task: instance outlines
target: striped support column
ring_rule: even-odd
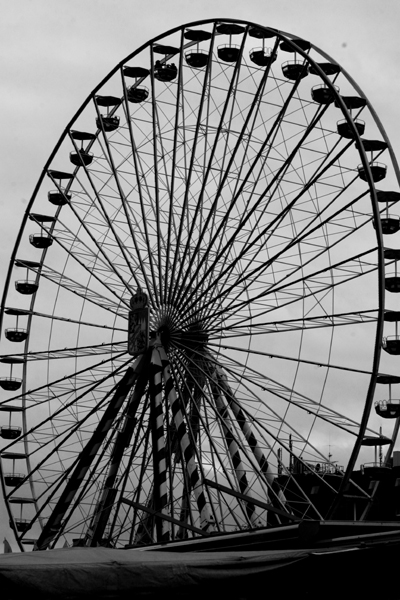
[[[200,527],[205,531],[214,531],[214,518],[208,505],[195,460],[195,454],[189,438],[178,398],[175,391],[172,380],[167,356],[163,348],[158,348],[161,357],[163,370],[163,377],[165,385],[165,391],[173,416],[181,449],[186,465],[189,482],[195,496],[200,516]]]
[[[276,484],[274,474],[266,458],[262,449],[259,444],[243,411],[238,402],[234,397],[233,393],[221,368],[217,366],[216,368],[218,376],[218,384],[223,390],[230,408],[234,414],[243,433],[255,457],[257,462],[269,485],[275,492],[281,505],[285,506],[286,502],[286,499],[283,493]]]
[[[211,384],[212,390],[217,409],[222,421],[222,427],[235,473],[238,483],[240,492],[245,495],[250,496],[251,494],[248,483],[246,471],[242,462],[239,448],[235,438],[234,428],[226,405],[224,404],[218,387],[212,379]],[[254,504],[246,501],[246,512],[249,519],[254,526],[260,525]]]
[[[155,486],[157,486],[156,495],[157,501],[156,510],[169,517],[167,506],[168,501],[167,486],[167,479],[166,456],[164,431],[162,401],[162,365],[160,356],[158,350],[154,349],[152,354],[151,365],[151,387],[152,403],[154,414],[153,457],[155,473]],[[168,541],[170,536],[169,521],[162,519],[160,530],[157,533],[158,541]]]
[[[190,424],[190,428],[194,445],[196,445],[199,436],[200,426],[200,418],[198,406],[198,402],[201,394],[200,390],[204,387],[205,376],[201,370],[191,368],[190,373],[186,379],[186,389],[184,386],[181,398],[184,407],[188,409],[187,413],[187,417]],[[182,499],[179,519],[182,524],[188,523],[190,515],[190,492],[191,494],[190,480],[186,477],[186,489],[187,493],[183,495]],[[177,532],[177,539],[188,539],[188,529],[182,525]],[[173,438],[179,444],[176,433]],[[180,455],[180,449],[177,454]]]

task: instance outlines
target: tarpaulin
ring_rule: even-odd
[[[243,590],[261,581],[266,582],[275,573],[303,559],[308,555],[307,551],[289,550],[254,552],[245,551],[181,553],[81,547],[15,554],[0,555],[0,574],[1,598],[43,598],[76,599],[80,598],[115,599],[165,596],[165,590],[173,591],[175,597],[201,594],[206,600],[219,594],[218,590],[230,591],[231,597],[243,597]]]

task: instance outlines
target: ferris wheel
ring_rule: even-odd
[[[0,416],[2,489],[19,548],[43,549],[67,544],[123,547],[259,528],[306,519],[328,519],[343,503],[354,469],[372,448],[384,447],[387,463],[397,436],[400,405],[392,388],[400,379],[395,375],[400,345],[393,293],[400,291],[397,263],[400,252],[388,236],[400,230],[400,219],[394,207],[399,198],[397,164],[382,125],[359,87],[334,60],[305,40],[250,22],[208,20],[184,25],[155,38],[128,56],[94,89],[68,125],[47,162],[26,211],[12,256],[1,307]],[[329,500],[325,510],[297,475],[312,471]],[[340,460],[335,460],[327,446],[333,440]],[[373,492],[357,489],[368,505]]]

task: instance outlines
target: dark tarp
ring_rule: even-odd
[[[258,581],[267,581],[272,573],[304,559],[308,553],[303,551],[225,552],[181,553],[78,547],[74,548],[0,555],[0,573],[1,599],[15,598],[28,600],[33,597],[61,599],[83,598],[112,599],[147,597],[165,597],[165,590],[173,591],[175,597],[190,594],[190,598],[198,594],[207,600],[219,590],[231,590],[232,597],[240,597],[244,590]]]
[[[63,600],[81,599],[114,600],[145,598],[152,600],[186,599],[191,600],[246,600],[255,599],[336,600],[360,598],[364,600],[385,597],[393,599],[400,598],[400,586],[397,575],[400,552],[400,540],[386,540],[378,543],[321,549],[301,549],[293,550],[192,552],[187,553],[76,547],[75,548],[0,555],[0,600],[32,600],[49,598]]]

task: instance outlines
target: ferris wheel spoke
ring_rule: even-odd
[[[368,256],[376,253],[376,247],[363,253],[362,254],[353,256],[345,260],[332,264],[327,268],[313,272],[284,285],[280,281],[275,287],[274,283],[269,289],[262,292],[251,300],[254,301],[261,297],[265,297],[271,294],[275,295],[282,291],[283,296],[294,296],[294,302],[300,298],[299,293],[303,299],[310,296],[315,296],[316,300],[321,294],[325,294],[331,287],[331,282],[326,275],[328,272],[335,274],[338,286],[355,278],[368,275],[372,271],[377,269],[376,263],[372,259],[368,260]],[[276,306],[287,304],[284,302]],[[291,298],[288,302],[292,302]]]
[[[80,217],[77,207],[72,201],[69,205],[71,211],[79,222],[82,229],[88,237],[88,241],[94,244],[96,250],[83,241],[80,236],[73,232],[66,224],[62,223],[61,219],[57,219],[50,229],[44,223],[38,220],[39,216],[34,214],[29,217],[32,221],[37,222],[46,234],[57,242],[65,251],[75,258],[78,248],[82,249],[83,254],[94,257],[98,261],[101,255],[104,264],[108,265],[109,272],[108,277],[113,273],[116,280],[122,285],[122,289],[127,288],[127,283],[121,271],[128,270],[128,262],[124,265],[118,264],[118,269],[116,268],[115,259],[117,253],[114,249],[112,259],[105,250],[105,247],[111,248],[110,243],[105,244],[105,237],[97,239],[93,232],[98,226],[98,220],[94,218],[91,230],[88,218],[88,212],[92,210],[93,203],[88,207],[84,218]],[[68,242],[71,248],[74,247],[74,252],[68,249]],[[100,217],[104,219],[105,215],[104,210]]]
[[[314,247],[310,258],[302,260],[301,264],[296,266],[292,273],[298,271],[317,259],[324,253],[334,248],[345,241],[349,236],[353,234],[353,230],[344,221],[343,212],[349,210],[349,214],[348,219],[354,221],[355,216],[352,211],[353,204],[362,198],[366,194],[364,193],[333,215],[328,217],[323,221],[321,221],[311,229],[308,229],[309,225],[302,232],[296,232],[294,239],[288,240],[288,244],[278,251],[267,263],[273,266],[275,261],[283,260],[286,254],[295,247],[301,244],[306,244]],[[335,219],[340,216],[340,227],[342,231],[342,235],[329,243],[323,228],[336,225]],[[367,216],[359,226],[359,230],[371,221],[371,217]],[[324,241],[318,241],[318,234]],[[321,216],[323,211],[319,211]],[[339,199],[335,196],[334,200]]]
[[[89,382],[82,379],[82,385],[75,377],[76,389],[77,393],[71,394],[71,390],[65,390],[65,386],[59,386],[59,397],[62,404],[57,409],[53,410],[51,414],[40,421],[24,433],[21,439],[25,438],[29,440],[33,449],[30,454],[41,451],[45,445],[52,444],[55,438],[65,434],[72,427],[74,431],[72,433],[79,430],[81,424],[97,412],[101,410],[108,398],[110,393],[110,385],[114,384],[109,380],[119,373],[126,366],[126,362],[116,369],[112,373],[102,374],[97,378],[91,379]],[[85,401],[95,392],[103,396],[94,407],[93,402],[85,405]],[[56,397],[51,395],[49,399],[33,404],[26,409],[33,408],[36,412],[39,404],[50,404]],[[48,394],[54,394],[57,386],[47,387]],[[77,422],[75,410],[79,410],[81,423]],[[12,442],[7,448],[17,445],[20,442]],[[57,422],[59,415],[60,433],[57,429]],[[30,400],[35,391],[30,394]],[[103,385],[107,382],[107,386]]]
[[[117,415],[137,375],[137,370],[141,361],[137,361],[135,367],[128,370],[122,379],[113,390],[114,394],[89,442],[80,455],[79,461],[67,483],[38,540],[37,545],[39,549],[45,549],[53,539],[57,531],[61,526],[62,520],[81,484],[85,477],[98,450],[105,439],[113,422]]]
[[[264,91],[267,79],[270,71],[266,69],[257,87],[249,107],[246,106],[245,111],[240,111],[240,115],[243,121],[240,132],[236,134],[232,129],[230,123],[226,130],[226,140],[225,145],[226,149],[223,153],[224,158],[228,154],[229,140],[229,134],[237,138],[226,166],[222,165],[219,181],[216,181],[217,193],[216,191],[215,201],[219,200],[222,196],[222,192],[226,187],[231,188],[231,177],[234,176],[234,189],[232,189],[232,196],[237,197],[237,189],[241,176],[241,170],[244,169],[244,165],[240,166],[239,173],[236,162],[240,149],[245,154],[249,149],[260,105],[261,98]],[[227,213],[220,224],[217,223],[215,212],[213,218],[207,226],[211,240],[220,238],[220,242],[216,249],[216,253],[218,254],[228,226],[228,220],[227,215],[230,214],[231,208],[230,203],[227,203],[226,208]],[[230,121],[236,116],[232,114],[236,105],[232,101]],[[247,140],[243,149],[243,139]],[[213,236],[213,230],[217,233]]]
[[[103,344],[88,346],[75,347],[42,351],[31,352],[19,354],[5,355],[0,355],[0,362],[7,357],[23,358],[27,362],[35,362],[33,361],[60,359],[85,357],[93,357],[99,355],[110,355],[113,351],[117,353],[120,358],[125,352],[121,352],[121,347],[126,346],[126,341],[122,342],[116,342],[109,344]]]
[[[6,410],[9,405],[11,406],[11,402],[20,401],[22,402],[21,410],[34,410],[41,404],[46,405],[50,402],[59,400],[62,404],[61,411],[67,406],[76,402],[75,390],[85,390],[84,394],[94,384],[94,389],[112,377],[132,360],[125,361],[110,374],[109,369],[106,369],[107,363],[118,363],[121,358],[125,353],[101,361],[57,379],[48,382],[43,385],[13,397],[4,401],[0,404]],[[7,448],[19,443],[14,441]]]
[[[365,277],[378,269],[377,264],[371,260],[362,260],[370,255],[374,255],[376,248],[332,265],[325,269],[311,273],[297,280],[275,288],[267,280],[263,285],[259,274],[257,286],[263,290],[250,296],[245,300],[236,301],[251,285],[244,280],[244,288],[240,288],[240,293],[235,294],[228,304],[231,316],[239,314],[239,322],[243,322],[240,312],[252,303],[252,313],[246,318],[251,323],[255,317],[260,318],[264,315],[304,300],[314,298],[315,304],[309,307],[309,313],[318,306],[323,309],[328,318],[331,313],[331,309],[326,309],[321,305],[321,301],[332,292],[331,278],[325,275],[335,273],[336,281],[335,286],[343,285],[360,277]],[[272,296],[276,300],[265,309],[263,300]],[[223,313],[219,311],[215,311],[213,317],[214,321]],[[201,309],[193,309],[191,318],[198,313]],[[255,305],[260,302],[260,309],[255,311]],[[226,290],[225,300],[229,297]],[[212,326],[212,318],[209,322]]]
[[[110,185],[111,178],[116,183],[117,189],[115,193],[115,200],[119,200],[123,204],[117,212],[113,204],[109,202],[109,210],[112,214],[107,213],[107,201],[102,190],[98,190],[93,178],[93,172],[86,169],[86,175],[96,199],[96,204],[91,200],[88,209],[92,213],[99,214],[107,226],[106,234],[112,232],[113,236],[107,239],[108,243],[113,238],[117,243],[118,253],[122,254],[129,274],[135,280],[137,287],[139,284],[133,265],[139,270],[146,281],[148,276],[143,268],[143,260],[140,259],[141,253],[138,240],[134,233],[128,206],[119,178],[119,173],[114,164],[110,151],[107,160],[110,170],[107,174],[107,185]],[[87,216],[80,217],[75,209],[74,214],[82,224],[87,219]],[[92,229],[96,229],[97,223],[94,221]],[[100,247],[104,250],[105,245],[103,240]],[[86,197],[90,199],[90,195],[86,193]],[[81,182],[82,189],[85,188]],[[137,259],[133,258],[136,254]],[[120,237],[123,232],[123,238]]]
[[[139,198],[141,218],[140,222],[143,230],[143,238],[145,245],[153,286],[155,286],[157,278],[156,273],[156,265],[154,264],[153,249],[151,243],[150,227],[148,223],[148,216],[146,213],[146,206],[145,202],[147,196],[148,205],[154,214],[155,211],[153,195],[148,180],[148,178],[152,171],[150,166],[144,167],[142,155],[140,138],[137,142],[136,137],[144,136],[144,143],[149,143],[150,139],[140,128],[134,131],[134,118],[130,110],[126,87],[123,72],[121,71],[122,84],[124,92],[124,107],[131,148],[131,154],[133,162],[134,174],[136,185],[134,189],[136,188]],[[146,271],[143,270],[143,276],[146,283],[146,287],[149,293],[152,289],[148,281]],[[147,117],[151,119],[151,113]],[[141,227],[137,227],[139,232]]]
[[[184,160],[183,170],[186,175],[187,180],[186,184],[189,188],[191,175],[191,170],[188,170],[186,154],[189,152],[189,145],[186,138],[186,131],[184,126],[186,102],[184,91],[183,78],[183,53],[181,51],[179,61],[178,77],[174,121],[173,125],[174,131],[173,139],[169,197],[170,201],[169,206],[166,211],[166,222],[167,236],[165,252],[165,271],[164,278],[165,300],[169,301],[173,283],[169,279],[171,275],[171,267],[174,263],[176,259],[176,252],[174,257],[171,256],[172,248],[172,240],[179,240],[179,226],[177,227],[174,217],[174,201],[175,189],[179,184],[180,175],[179,171],[182,167],[179,158],[181,145],[184,150],[183,154]],[[182,30],[181,42],[181,46],[184,46],[184,39]],[[167,165],[164,164],[165,173],[167,173]],[[178,242],[176,247],[180,246]]]
[[[275,129],[274,136],[269,145],[269,151],[265,154],[264,152],[264,159],[260,162],[258,175],[254,177],[254,180],[251,184],[252,190],[249,196],[249,204],[251,203],[257,184],[263,180],[267,180],[269,174],[275,173],[269,168],[267,168],[267,160],[272,147],[279,157],[279,163],[286,164],[288,160],[292,161],[293,151],[290,153],[287,146],[282,126],[281,126],[284,121],[284,114],[282,117],[281,125]],[[328,107],[320,108],[317,109],[315,114],[310,122],[306,121],[307,127],[314,127],[320,122],[327,108]],[[273,144],[278,134],[282,135],[285,152],[279,152],[279,145]],[[321,153],[313,162],[320,162],[328,159],[329,153],[333,152],[334,148],[330,150],[328,149],[326,153]],[[295,154],[297,150],[301,160],[302,143],[306,141],[303,137],[302,139],[295,149]],[[306,180],[306,177],[301,178],[295,169],[292,170],[296,177],[303,185]],[[235,198],[241,190],[235,189],[234,194]],[[267,130],[264,123],[265,135],[267,137],[269,132]],[[287,165],[290,170],[291,165],[290,163]],[[304,172],[304,166],[302,163],[302,169]],[[247,163],[251,166],[251,162]]]
[[[251,154],[252,148],[252,141],[261,107],[262,95],[265,89],[267,80],[271,75],[269,66],[265,70],[261,79],[256,89],[250,108],[247,110],[246,115],[242,115],[244,124],[238,137],[238,141],[231,155],[224,177],[221,176],[221,181],[218,191],[220,195],[226,182],[230,186],[229,176],[232,164],[235,163],[234,175],[234,186],[232,190],[232,197],[235,198],[239,197],[241,188],[243,189],[242,182],[247,180],[249,176],[241,176],[246,167],[252,167],[250,157],[247,161],[243,161],[237,166],[235,157],[238,148],[241,144],[241,138],[246,141],[243,151],[244,156]],[[223,227],[219,236],[220,240],[219,244],[216,249],[216,254],[220,251],[228,224],[228,220],[225,218]],[[256,177],[253,186],[255,188],[262,175],[265,163],[261,166],[258,177]],[[268,139],[270,134],[264,124],[264,139]],[[278,47],[278,38],[272,51],[274,54]],[[252,194],[250,194],[249,203],[251,202]],[[256,153],[256,160],[259,158]],[[256,140],[260,144],[261,140]]]
[[[276,282],[278,272],[274,273],[275,282],[271,285],[268,267],[274,263],[272,259],[253,268],[247,277],[240,275],[236,281],[236,288],[239,288],[239,292],[234,297],[230,299],[231,305],[231,309],[236,309],[235,300],[241,296],[245,290],[248,290],[257,283],[256,292],[260,285],[261,276],[265,273],[268,277],[265,283],[265,288],[272,293],[276,292],[276,286],[282,286],[278,289],[285,289],[286,285],[282,285],[286,279],[291,278],[293,274],[299,271],[303,271],[305,267],[314,262],[323,254],[336,246],[341,240],[337,240],[330,248],[322,247],[317,256],[313,256],[307,261],[300,264],[300,267],[295,263],[288,275],[284,267],[282,271],[283,277]],[[372,269],[377,268],[375,263],[364,263],[360,259],[362,255],[350,257],[347,261],[333,265],[329,265],[326,270],[342,269],[344,272],[352,270],[355,272],[354,266],[350,266],[352,260],[359,267],[360,275],[366,274]],[[303,276],[297,280],[298,283],[322,274],[321,272]],[[229,292],[234,291],[235,286],[231,285],[225,292],[227,298]],[[365,251],[363,255],[367,255],[376,251],[375,247]],[[263,296],[264,291],[250,299],[253,301]],[[349,268],[345,268],[346,262],[350,263]],[[366,267],[365,271],[361,270],[364,265]],[[242,282],[243,287],[238,286]],[[242,306],[246,303],[241,303]]]
[[[328,267],[311,273],[301,277],[295,280],[287,286],[279,282],[271,286],[269,293],[274,294],[279,291],[286,289],[290,289],[291,285],[296,286],[304,282],[308,289],[311,291],[311,285],[315,280],[318,288],[320,284],[319,277],[325,275],[329,270],[338,280],[339,286],[342,278],[339,276],[342,275],[345,282],[349,278],[358,277],[369,273],[377,268],[375,262],[368,258],[371,254],[375,255],[377,248],[371,248],[360,254],[352,256],[344,260],[332,264]]]
[[[365,192],[353,200],[345,207],[338,210],[336,214],[326,217],[325,221],[320,222],[320,214],[318,218],[319,222],[310,231],[309,228],[317,218],[317,214],[309,223],[308,222],[301,232],[297,232],[295,236],[288,238],[288,245],[281,249],[279,251],[275,258],[276,259],[291,248],[303,241],[307,242],[308,236],[323,230],[323,226],[326,225],[334,224],[334,218],[340,215],[343,216],[343,212],[346,210],[351,209],[352,205],[365,195]],[[338,193],[338,196],[331,200],[324,209],[325,212],[341,194],[343,190]],[[304,193],[304,189],[296,197],[296,201]],[[257,242],[260,241],[260,236],[264,235],[264,232],[258,235]],[[275,232],[273,230],[269,232],[269,236],[273,236]],[[352,213],[349,218],[355,218]],[[342,222],[339,225],[344,226]],[[251,244],[251,247],[254,243],[254,240]],[[350,227],[349,230],[351,232]]]
[[[220,225],[213,237],[208,247],[211,248],[218,236],[222,227],[230,216],[237,200],[258,161],[262,157],[263,151],[267,148],[270,143],[272,147],[273,139],[279,129],[279,125],[297,86],[294,86],[278,116],[270,130],[269,134],[263,143],[246,176],[234,201],[230,203],[229,209],[222,220]],[[245,217],[241,219],[237,232],[244,226],[265,196],[280,174],[288,169],[291,161],[300,147],[315,125],[315,121],[307,125],[306,131],[286,161],[274,176],[272,181],[266,190],[261,194],[259,199],[251,209],[247,212]],[[203,231],[205,231],[209,225],[213,211],[210,211],[204,226]],[[207,255],[207,250],[199,264],[201,267]],[[198,252],[199,248],[199,244],[194,251]],[[218,194],[214,202],[214,206],[218,198]],[[199,240],[202,240],[202,235],[199,235]],[[190,272],[191,263],[190,262],[188,272]],[[190,286],[192,282],[190,280],[188,284]],[[266,161],[268,154],[263,160]],[[323,115],[319,114],[318,119]]]
[[[112,174],[109,170],[104,173],[99,171],[95,172],[86,170],[85,174],[90,186],[90,190],[85,185],[82,179],[75,177],[68,191],[74,194],[74,201],[69,203],[69,207],[72,213],[77,219],[81,228],[89,237],[98,248],[99,252],[104,252],[105,228],[109,228],[107,234],[111,231],[120,252],[125,259],[125,264],[127,271],[132,277],[131,264],[132,260],[127,260],[127,251],[122,243],[117,233],[113,223],[116,217],[116,211],[119,215],[120,209],[116,210],[115,206],[112,204],[113,196],[109,194],[102,193],[104,187],[107,187],[112,178]],[[64,192],[50,171],[49,173],[50,177],[55,184],[59,193],[64,195]],[[101,181],[96,187],[94,178],[97,174],[97,180],[102,175],[106,182]],[[103,231],[102,236],[97,240],[95,234],[99,229]],[[109,215],[106,208],[107,204],[112,216]],[[75,183],[79,186],[75,188]],[[111,238],[107,238],[109,243]]]
[[[126,335],[126,328],[119,327],[101,323],[90,322],[85,320],[80,320],[61,316],[53,314],[48,314],[31,310],[27,310],[22,313],[23,315],[47,319],[54,321],[67,322],[72,324],[76,324],[80,326],[88,327],[92,327],[101,329],[110,330],[117,332],[122,332]],[[5,312],[8,310],[14,311],[19,310],[11,307],[6,307]]]
[[[235,94],[235,86],[240,70],[240,63],[238,60],[234,65],[227,92],[222,107],[218,112],[218,124],[215,130],[215,138],[207,158],[207,165],[202,180],[198,198],[189,227],[187,238],[181,257],[181,263],[178,268],[177,277],[178,280],[182,279],[182,286],[184,286],[186,281],[186,273],[182,276],[187,260],[188,262],[188,272],[193,267],[193,258],[189,257],[196,255],[199,250],[198,244],[191,253],[190,241],[199,216],[207,183],[211,174],[218,144],[221,134],[224,130],[224,121],[230,105],[233,101],[232,98]],[[204,227],[208,226],[211,219],[216,208],[216,202],[214,201],[213,206],[209,211],[205,222]],[[242,39],[241,52],[243,51],[244,42],[245,38]],[[171,298],[172,302],[176,301],[174,294]],[[205,128],[208,129],[208,123]]]
[[[304,410],[308,413],[333,425],[345,431],[353,436],[357,435],[359,424],[352,419],[322,404],[322,401],[315,400],[277,381],[254,369],[248,367],[247,369],[252,376],[244,377],[249,384],[252,384],[292,405]],[[229,373],[233,375],[238,367],[240,368],[240,363],[226,355],[221,354],[225,361],[223,364],[225,370]],[[253,398],[257,402],[262,404],[266,415],[270,414],[275,417],[282,418],[275,412],[256,394]],[[369,429],[374,436],[379,434],[375,431]]]
[[[103,250],[103,244],[94,237],[88,230],[86,222],[80,221],[85,224],[85,232],[89,234],[91,240],[95,245],[96,251],[85,243],[66,225],[62,223],[60,219],[50,228],[41,223],[37,219],[37,215],[31,214],[30,216],[31,220],[39,224],[42,230],[82,267],[105,286],[107,287],[110,292],[115,294],[115,292],[105,280],[109,280],[112,273],[115,277],[112,286],[117,288],[120,296],[128,288],[128,284],[122,276],[112,260]],[[103,271],[103,278],[96,273],[96,269]],[[95,263],[95,269],[87,265]],[[71,209],[77,217],[77,214],[71,205]],[[98,255],[101,255],[101,260]],[[104,274],[107,274],[105,279]]]
[[[153,153],[154,187],[155,219],[156,231],[158,242],[156,251],[158,263],[158,280],[156,289],[158,289],[157,296],[160,295],[160,303],[163,304],[164,298],[162,283],[162,268],[161,241],[163,238],[161,230],[160,209],[159,170],[158,166],[159,158],[159,154],[163,157],[162,139],[159,130],[158,110],[156,100],[154,74],[154,50],[152,45],[150,48],[150,59],[152,67],[151,80],[151,94],[152,98],[151,102],[152,112],[152,125],[153,137],[152,141]]]
[[[19,259],[16,264],[19,266],[25,267],[37,275],[51,282],[59,288],[63,288],[91,303],[101,308],[114,314],[121,313],[121,307],[111,299],[97,292],[92,287],[90,288],[78,282],[48,266],[44,265],[38,265],[29,261],[21,260]]]
[[[334,313],[326,314],[326,312],[318,316],[286,320],[259,322],[253,322],[247,317],[237,321],[233,324],[228,324],[224,327],[210,327],[209,332],[215,336],[221,335],[220,340],[244,337],[251,335],[265,335],[271,333],[299,331],[304,331],[308,329],[324,328],[328,328],[346,325],[361,325],[369,323],[375,323],[377,318],[377,309],[372,309],[345,313]],[[249,325],[244,324],[248,321],[250,321]]]
[[[225,350],[231,350],[237,352],[243,352],[248,353],[253,356],[263,356],[266,358],[275,359],[279,359],[294,362],[301,364],[307,364],[316,366],[320,368],[335,369],[342,371],[348,371],[354,373],[358,373],[371,376],[371,371],[349,367],[342,365],[338,365],[332,364],[329,360],[325,361],[321,360],[317,361],[296,357],[261,351],[241,348],[237,346],[229,346],[224,343],[218,344],[209,343],[210,347],[220,348],[221,347]]]
[[[323,253],[341,243],[349,236],[353,234],[352,228],[344,222],[346,218],[354,223],[355,216],[352,206],[364,196],[366,192],[360,195],[338,211],[321,221],[321,215],[336,201],[343,191],[332,199],[325,208],[315,215],[302,231],[296,231],[293,237],[287,237],[287,245],[279,249],[277,253],[268,261],[268,265],[272,265],[279,259],[291,250],[302,243],[310,246],[314,246],[314,252],[311,257],[301,263],[297,268],[297,271],[317,258]],[[338,219],[337,226],[341,226],[342,234],[339,238],[338,235],[329,245],[328,238],[324,231],[325,227],[333,226],[337,225],[335,219]],[[367,215],[358,227],[360,228],[371,222],[371,216]],[[310,227],[317,220],[319,222],[310,229]],[[342,216],[348,211],[350,214],[346,217]],[[318,241],[318,236],[322,238],[323,241]],[[256,254],[252,252],[252,256],[256,258]],[[258,250],[257,255],[261,253]],[[319,254],[315,254],[318,250]]]
[[[337,161],[340,156],[350,144],[346,148],[341,150],[337,155],[311,177],[309,182],[301,188],[299,194],[278,214],[269,223],[254,239],[246,243],[245,247],[234,260],[224,269],[220,273],[218,277],[214,280],[213,285],[220,281],[227,271],[230,272],[241,258],[242,259],[259,241],[262,236],[264,238],[263,243],[264,246],[274,233],[277,228],[288,214],[297,201],[332,164]],[[282,175],[288,168],[291,161],[294,157],[309,133],[313,130],[314,122],[307,127],[307,128],[301,139],[297,144],[296,148],[291,155],[278,171],[273,176],[272,181],[263,192],[252,208],[242,217],[236,230],[236,236],[242,230],[265,197],[267,192],[275,185],[276,190]],[[229,240],[217,255],[214,262],[222,259],[224,254],[230,251],[233,240]],[[215,265],[210,265],[206,271],[205,275],[206,277],[212,273]],[[207,253],[207,250],[199,262],[201,266]],[[215,240],[215,236],[219,233],[218,229],[211,243],[211,247]],[[194,282],[194,276],[188,283],[189,286]],[[223,217],[227,220],[229,212]],[[270,196],[273,197],[275,189]],[[231,203],[232,208],[235,203]]]
[[[83,229],[87,232],[88,226],[93,233],[98,231],[100,235],[97,241],[93,235],[89,235],[99,249],[99,253],[103,254],[108,262],[115,263],[115,257],[118,256],[118,265],[120,270],[135,281],[139,286],[136,272],[132,266],[141,271],[145,279],[147,274],[143,271],[143,261],[135,259],[134,252],[140,252],[136,239],[132,237],[129,228],[130,222],[126,220],[126,209],[115,206],[121,202],[120,194],[112,189],[108,189],[112,180],[114,180],[112,169],[105,171],[97,172],[86,170],[85,174],[96,201],[94,201],[91,194],[82,181],[77,178],[73,179],[81,186],[77,191],[71,187],[69,190],[75,192],[74,200],[69,206]],[[124,258],[124,263],[120,263],[120,255]],[[101,181],[96,185],[95,176]],[[104,249],[108,249],[109,255]],[[58,190],[61,190],[57,183]]]
[[[319,258],[322,254],[340,243],[350,235],[353,231],[350,227],[346,228],[342,217],[340,224],[344,234],[330,244],[324,244],[316,239],[308,238],[312,235],[322,231],[324,227],[334,223],[334,218],[343,215],[343,208],[332,216],[327,217],[325,221],[318,223],[315,227],[308,231],[299,233],[294,237],[287,238],[287,245],[282,248],[267,261],[260,261],[260,265],[252,269],[249,274],[245,272],[255,262],[257,257],[262,251],[265,246],[264,242],[258,249],[257,252],[250,252],[248,256],[252,258],[246,262],[242,261],[246,251],[245,249],[242,253],[242,257],[235,257],[235,260],[229,262],[229,266],[225,269],[225,273],[220,272],[220,276],[213,281],[213,285],[218,285],[223,274],[225,277],[225,285],[229,282],[229,278],[234,277],[237,285],[237,279],[234,273],[235,266],[240,264],[241,270],[241,280],[244,281],[248,280],[249,284],[257,281],[262,272],[274,267],[275,261],[282,262],[286,255],[289,251],[302,243],[308,244],[314,246],[314,250],[312,256],[306,261],[302,261],[300,265],[294,267],[294,270],[300,270],[309,263]],[[344,208],[344,210],[351,209],[353,203],[361,199],[366,194],[363,193]],[[371,217],[369,217],[359,226],[362,227],[369,222]],[[293,270],[289,255],[287,261]],[[354,220],[354,217],[350,212],[349,219]],[[225,260],[224,264],[229,261]]]
[[[266,297],[270,294],[274,294],[279,301],[276,306],[272,310],[310,298],[315,299],[315,304],[310,307],[308,313],[315,309],[318,304],[320,308],[325,310],[327,317],[331,313],[330,309],[324,309],[321,302],[327,294],[328,296],[332,286],[331,280],[326,276],[327,270],[325,270],[313,273],[290,284],[272,289],[267,293],[263,292],[252,299],[256,302],[259,297]],[[365,257],[366,259],[370,254],[375,253],[376,249],[366,251],[361,255],[355,256],[331,266],[330,273],[334,273],[337,278],[336,285],[339,286],[358,278],[367,276],[368,274],[377,270],[377,265],[371,260],[361,260]],[[282,292],[282,296],[276,295]]]
[[[169,216],[167,255],[166,276],[167,276],[169,264],[169,251],[171,244],[172,223],[173,222],[176,242],[176,248],[172,262],[171,275],[171,284],[168,294],[168,302],[172,301],[171,295],[176,278],[176,271],[179,266],[178,260],[183,261],[178,251],[180,247],[182,236],[187,219],[188,208],[191,192],[191,186],[192,178],[195,172],[195,163],[200,161],[196,154],[204,125],[202,125],[203,112],[206,102],[211,72],[211,61],[208,61],[201,86],[200,100],[197,109],[197,116],[194,112],[189,103],[185,98],[184,90],[180,77],[178,83],[178,88],[182,98],[181,103],[182,123],[178,123],[179,97],[179,92],[177,95],[177,103],[175,133],[176,137],[178,132],[178,126],[184,141],[184,143],[190,156],[189,165],[187,165],[186,153],[184,154],[185,160],[184,168],[185,188],[181,211],[177,219],[178,225],[177,231],[173,213],[174,204],[171,201]],[[195,126],[193,139],[191,145],[187,144],[185,137],[190,130],[185,127],[185,118],[184,113],[186,106],[190,110],[191,116],[195,117]],[[213,52],[215,32],[214,28],[209,52]],[[173,176],[175,174],[175,165],[173,162],[172,169]],[[202,136],[206,139],[207,132]],[[189,222],[186,226],[191,226]]]

